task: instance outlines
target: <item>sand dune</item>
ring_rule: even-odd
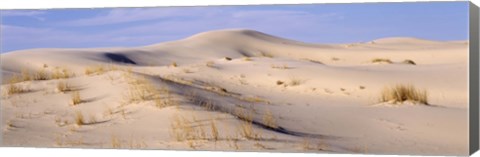
[[[205,32],[180,40],[133,48],[43,49],[34,49],[9,52],[1,55],[2,71],[2,109],[3,145],[13,146],[115,148],[180,149],[256,151],[320,152],[443,155],[467,155],[467,139],[468,87],[467,83],[468,55],[468,43],[464,41],[431,41],[406,37],[386,38],[366,42],[346,44],[314,44],[288,40],[251,30],[234,29]],[[384,88],[395,85],[410,85],[419,90],[424,89],[428,98],[428,105],[411,100],[399,102],[380,102]],[[78,102],[73,102],[75,95],[79,96]]]

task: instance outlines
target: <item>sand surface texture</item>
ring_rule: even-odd
[[[431,41],[413,38],[386,38],[363,43],[341,44],[310,44],[276,37],[252,30],[219,30],[194,35],[186,39],[133,48],[43,49],[33,49],[10,52],[1,55],[2,82],[1,115],[3,146],[151,149],[292,152],[404,154],[439,155],[467,155],[468,147],[468,43],[464,41]]]

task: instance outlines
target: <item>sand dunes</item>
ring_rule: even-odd
[[[464,155],[467,151],[467,73],[468,45],[463,42],[430,41],[411,38],[390,38],[361,43],[343,44],[311,44],[279,38],[252,30],[220,30],[194,35],[186,39],[133,48],[55,49],[35,49],[10,52],[1,55],[2,71],[2,117],[4,145],[14,146],[124,148],[262,151],[384,153],[433,155],[437,154]],[[401,93],[399,97],[382,95],[382,90],[398,84],[410,85],[406,91],[426,90],[420,93],[423,105],[412,103]]]

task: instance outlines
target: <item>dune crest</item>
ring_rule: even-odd
[[[2,70],[1,103],[4,146],[33,146],[107,148],[216,150],[319,152],[444,155],[466,155],[468,139],[467,132],[468,97],[467,75],[468,63],[468,45],[463,42],[430,41],[412,38],[387,38],[365,43],[339,44],[315,44],[289,40],[252,30],[232,29],[203,32],[181,40],[130,48],[39,49],[14,51],[0,55]]]

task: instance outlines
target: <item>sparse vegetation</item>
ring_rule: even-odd
[[[407,64],[416,65],[416,64],[413,60],[407,59],[403,61],[402,62],[402,63]]]
[[[275,57],[271,54],[265,52],[262,52],[259,54],[263,57],[272,58]]]
[[[30,72],[26,69],[22,69],[22,73],[21,71],[22,78],[21,81],[18,82],[24,81],[28,81],[32,79],[30,75]]]
[[[51,78],[54,79],[63,79],[70,78],[74,76],[74,73],[70,72],[68,69],[64,69],[56,68],[54,72],[51,74]]]
[[[370,61],[373,63],[385,63],[389,64],[393,63],[390,59],[382,58],[375,58]]]
[[[10,95],[23,93],[29,91],[25,89],[16,84],[10,84],[8,85],[7,86],[7,95]]]
[[[178,66],[176,62],[173,62],[169,65],[172,67],[177,67]]]
[[[276,123],[276,121],[273,115],[270,111],[266,111],[266,112],[263,117],[263,124],[271,128],[276,128],[278,127]]]
[[[322,65],[324,64],[320,61],[311,59],[305,59],[313,63],[319,64],[323,64]]]
[[[253,125],[252,121],[245,121],[243,122],[242,123],[240,128],[240,132],[243,137],[247,139],[258,139],[259,137],[259,136],[255,131],[253,127]]]
[[[246,61],[251,61],[253,60],[249,57],[244,57],[243,60]]]
[[[96,66],[91,66],[86,68],[85,70],[85,74],[88,75],[98,74],[102,74],[106,72],[107,72],[107,68],[103,65],[94,65]]]
[[[281,66],[277,65],[273,65],[272,63],[271,68],[278,69],[291,69],[291,67],[288,67],[288,66],[284,64],[285,65],[279,65]]]
[[[42,69],[40,70],[35,73],[34,74],[33,79],[36,80],[49,80],[51,78],[48,73],[47,73],[45,69]]]
[[[72,100],[72,105],[74,105],[74,106],[79,104],[83,102],[81,98],[80,94],[77,90],[76,92],[73,92],[72,95],[71,102]]]
[[[281,85],[285,83],[284,82],[280,80],[277,80],[276,83],[277,85]]]
[[[72,91],[72,87],[66,82],[60,81],[62,82],[58,82],[57,85],[57,90],[61,92],[65,92]]]
[[[291,80],[290,78],[290,81],[288,85],[292,86],[296,86],[302,84],[304,81],[300,79],[296,78],[292,78]]]
[[[206,64],[207,67],[213,68],[215,63],[212,61],[208,61]]]
[[[111,138],[111,142],[112,148],[121,148],[122,146],[121,142],[116,136],[112,136]]]
[[[79,126],[83,125],[87,124],[86,123],[83,113],[80,111],[76,111],[75,114],[75,124]]]
[[[219,133],[214,120],[212,120],[211,123],[211,131],[212,137],[216,142],[219,138]]]
[[[406,101],[411,101],[411,102],[423,104],[428,105],[427,92],[426,90],[422,89],[418,89],[416,88],[412,85],[403,85],[399,84],[391,87],[386,87],[382,90],[381,95],[380,102],[402,103]]]

